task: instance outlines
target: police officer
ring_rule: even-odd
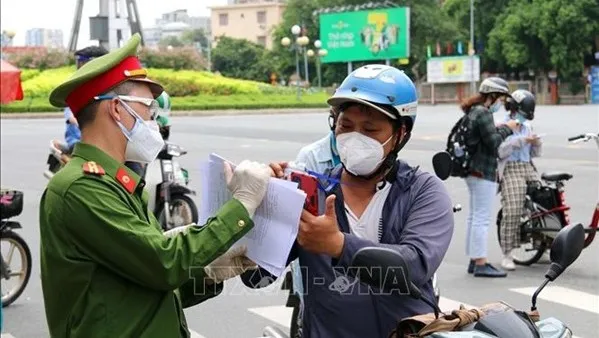
[[[57,141],[55,143],[59,149],[60,149],[66,154],[71,154],[75,144],[80,141],[81,135],[78,123],[69,107],[64,108],[65,125],[65,143],[64,145]],[[79,50],[74,53],[77,69],[81,68],[86,63],[97,57],[103,56],[109,52],[106,49],[100,46],[89,46]]]
[[[88,63],[50,93],[50,102],[57,107],[69,106],[78,120],[82,133],[82,140],[75,147],[72,160],[52,178],[43,194],[40,205],[41,275],[47,321],[51,337],[190,337],[183,309],[215,296],[222,291],[224,281],[256,266],[245,255],[246,247],[232,245],[253,227],[252,217],[265,194],[271,170],[265,165],[243,160],[233,171],[228,165],[224,170],[228,187],[233,197],[201,228],[191,225],[165,236],[155,218],[147,209],[147,197],[142,179],[123,164],[127,160],[151,162],[164,144],[155,122],[156,105],[155,98],[164,90],[160,85],[148,79],[135,54],[141,38],[136,33],[126,45]]]

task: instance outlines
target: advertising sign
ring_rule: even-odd
[[[591,103],[595,104],[599,104],[599,66],[592,66],[591,69]]]
[[[321,60],[326,63],[394,59],[403,58],[408,58],[410,53],[410,9],[406,7],[384,8],[374,10],[324,14],[319,15],[320,29],[320,38],[324,47],[329,53]]]
[[[455,83],[477,81],[480,79],[480,59],[478,55],[471,56],[460,56],[434,57],[427,60],[427,82],[432,83]]]

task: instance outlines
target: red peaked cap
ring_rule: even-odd
[[[138,58],[134,56],[128,56],[122,60],[119,64],[107,71],[95,77],[76,88],[66,97],[65,101],[75,116],[82,109],[90,103],[97,96],[107,92],[112,88],[128,80],[134,81],[145,82],[149,84],[155,97],[159,96],[162,90],[158,84],[150,79],[146,78],[147,70],[143,68]]]

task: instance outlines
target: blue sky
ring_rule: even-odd
[[[30,28],[38,28],[61,29],[64,35],[63,41],[64,45],[68,44],[73,19],[76,0],[1,0],[0,5],[0,25],[2,30],[11,30],[17,33],[14,39],[14,45],[23,45],[25,41],[25,31]],[[228,0],[137,0],[138,7],[143,27],[153,26],[156,19],[163,13],[179,9],[187,9],[189,14],[193,16],[210,16],[209,6],[224,5]],[[89,39],[89,17],[98,14],[99,0],[85,0],[79,38],[78,47],[81,48],[91,43]]]

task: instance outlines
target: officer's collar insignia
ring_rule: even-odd
[[[105,174],[105,170],[99,165],[95,162],[93,161],[89,161],[84,163],[82,167],[84,172],[84,173],[96,175],[101,176]]]
[[[121,167],[117,171],[115,177],[120,184],[130,193],[134,192],[137,185],[137,183],[128,173],[125,169]]]

